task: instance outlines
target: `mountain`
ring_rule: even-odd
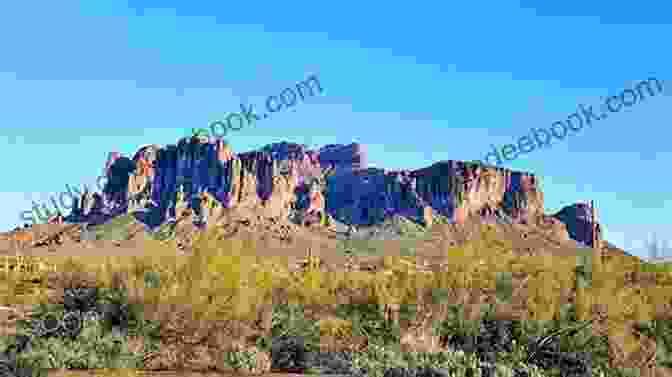
[[[460,243],[478,236],[478,224],[488,224],[522,252],[554,252],[567,254],[594,244],[614,253],[628,255],[602,241],[601,227],[594,209],[587,203],[575,203],[554,214],[545,214],[540,178],[533,174],[461,161],[441,161],[424,168],[413,170],[385,170],[368,166],[366,146],[359,144],[341,145],[331,144],[312,151],[304,145],[286,142],[270,144],[258,150],[238,153],[225,141],[195,137],[181,139],[177,143],[164,146],[144,145],[131,157],[113,153],[107,167],[108,180],[103,193],[84,193],[64,222],[71,227],[44,225],[21,231],[36,233],[27,250],[38,253],[47,243],[52,248],[81,248],[82,239],[133,248],[140,239],[161,237],[176,240],[179,247],[188,250],[190,239],[204,227],[220,226],[247,232],[266,242],[269,250],[317,248],[324,251],[340,248],[345,239],[362,244],[379,241],[387,243],[383,249],[411,247],[417,251],[436,248],[436,242]],[[183,193],[176,189],[181,182]]]
[[[445,269],[447,259],[469,252],[468,259],[492,256],[488,263],[512,256],[509,252],[520,255],[554,256],[559,258],[515,258],[535,264],[542,260],[552,264],[561,259],[600,252],[602,262],[616,261],[612,265],[623,266],[640,260],[603,240],[597,212],[591,203],[574,203],[553,214],[544,214],[544,196],[539,178],[533,174],[460,161],[440,161],[422,169],[389,171],[368,166],[366,148],[361,144],[328,145],[313,151],[302,145],[286,142],[271,144],[254,151],[235,153],[232,146],[221,140],[189,138],[168,146],[144,145],[131,157],[112,153],[106,169],[108,179],[102,193],[84,192],[70,213],[61,222],[37,225],[0,234],[0,253],[11,254],[19,247],[24,256],[70,255],[74,256],[173,255],[188,255],[203,243],[194,244],[204,229],[217,228],[216,237],[254,242],[240,249],[265,259],[279,256],[286,259],[290,271],[305,265],[305,254],[318,256],[322,267],[338,271],[349,270],[390,272],[385,266],[387,256],[416,256],[416,268],[425,272]],[[639,367],[657,352],[649,340],[629,332],[633,325],[619,322],[615,328],[628,328],[627,335],[609,333],[607,321],[595,325],[595,333],[609,334],[609,346],[621,351],[631,341],[641,345],[617,357],[618,361]],[[637,292],[655,289],[659,277],[640,272],[626,275],[622,291]],[[528,298],[524,297],[503,309],[514,319],[528,312]],[[577,296],[575,289],[567,287],[553,292],[561,303],[572,302]],[[511,276],[511,287],[524,287],[530,275],[516,273]],[[220,251],[224,244],[208,243],[205,252]],[[662,312],[670,312],[660,303]]]

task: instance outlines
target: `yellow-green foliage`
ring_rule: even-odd
[[[36,303],[35,296],[41,295],[45,289],[44,285],[35,284],[32,280],[45,280],[49,272],[55,271],[55,266],[49,264],[42,258],[27,257],[20,255],[4,255],[0,261],[0,305],[29,304]]]
[[[188,297],[197,314],[207,318],[228,319],[242,319],[256,313],[258,307],[268,301],[273,283],[271,272],[258,268],[259,258],[254,255],[253,245],[250,240],[224,239],[220,231],[208,232],[195,241],[193,255],[175,271],[174,280],[161,296],[168,300],[183,300]]]
[[[302,270],[291,273],[284,258],[257,257],[255,243],[249,239],[227,239],[219,229],[211,229],[195,240],[193,255],[176,257],[174,250],[157,241],[147,240],[147,255],[130,257],[52,257],[48,260],[58,275],[65,275],[80,272],[93,272],[101,286],[111,287],[122,282],[129,290],[129,296],[141,297],[147,304],[166,304],[189,305],[198,317],[218,319],[249,319],[255,317],[261,306],[271,303],[282,293],[292,301],[306,304],[331,305],[355,299],[381,304],[414,304],[432,289],[443,288],[455,298],[467,292],[495,291],[498,277],[504,272],[527,277],[525,287],[512,287],[525,297],[528,318],[547,320],[560,312],[560,292],[574,287],[576,258],[551,256],[520,256],[513,253],[510,245],[497,239],[494,231],[485,229],[481,239],[461,247],[446,250],[446,265],[441,271],[429,272],[417,270],[415,257],[384,257],[383,269],[374,273],[363,271],[328,270],[321,268],[317,257]],[[672,274],[666,271],[645,272],[654,278],[656,285],[647,285],[645,289],[626,283],[628,274],[643,275],[642,267],[626,258],[612,258],[604,261],[592,271],[592,285],[578,290],[576,300],[584,318],[591,315],[592,303],[604,304],[614,325],[631,320],[652,320],[663,304],[672,302]],[[0,297],[6,305],[12,296],[15,301],[18,294],[26,294],[25,289],[20,287],[18,274],[3,272],[0,276]],[[155,288],[145,288],[144,277],[147,271],[159,272],[160,284]],[[45,290],[38,289],[34,296],[43,299]]]
[[[350,321],[334,317],[319,319],[317,323],[320,330],[320,335],[325,336],[344,337],[349,337],[352,333],[352,324]]]

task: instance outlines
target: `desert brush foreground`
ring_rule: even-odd
[[[497,365],[495,375],[524,375],[554,375],[528,359],[533,351],[540,355],[552,350],[530,349],[539,337],[563,329],[579,328],[575,334],[560,332],[556,351],[570,353],[589,352],[593,375],[627,375],[628,370],[663,375],[672,364],[669,332],[672,297],[672,272],[659,265],[651,266],[626,255],[606,255],[594,260],[593,249],[586,249],[581,256],[516,253],[512,244],[498,239],[496,227],[481,225],[480,239],[438,249],[435,255],[418,255],[370,241],[381,255],[358,255],[358,249],[350,249],[343,267],[313,249],[302,265],[285,256],[262,255],[253,233],[231,232],[222,227],[210,229],[197,236],[189,253],[176,256],[174,244],[148,239],[139,255],[8,257],[3,273],[3,348],[8,349],[22,334],[32,337],[30,350],[15,354],[17,366],[39,370],[123,368],[109,373],[133,373],[135,369],[265,373],[270,371],[303,373],[320,371],[317,360],[341,373],[381,376],[393,367],[432,366],[457,375],[485,375],[487,360]],[[73,325],[74,333],[45,337],[31,319],[63,318],[65,312],[87,302],[74,287],[98,287],[99,302],[118,303],[126,314],[116,327],[107,321],[80,314],[81,326]],[[487,340],[478,322],[484,324],[505,324],[510,331],[496,331]],[[478,353],[457,351],[465,348]],[[429,231],[427,237],[438,236]]]

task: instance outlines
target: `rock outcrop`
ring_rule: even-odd
[[[376,224],[391,216],[400,215],[425,225],[441,221],[460,224],[476,216],[486,222],[518,223],[532,225],[543,224],[553,234],[562,239],[565,231],[574,240],[585,243],[588,237],[600,237],[599,225],[593,226],[580,204],[568,207],[551,217],[543,214],[544,202],[538,178],[532,174],[460,161],[441,161],[423,169],[392,171],[367,167],[366,149],[358,144],[326,146],[317,150],[310,150],[304,145],[285,142],[267,145],[259,150],[236,154],[224,140],[197,138],[183,138],[178,143],[165,146],[144,146],[130,159],[118,155],[108,169],[108,184],[105,189],[105,203],[134,200],[151,200],[154,226],[175,217],[178,203],[182,203],[195,214],[196,221],[205,223],[212,207],[205,211],[202,204],[203,193],[208,193],[224,209],[249,209],[264,217],[290,219],[298,223],[316,223],[330,217],[347,224],[364,225]]]
[[[597,219],[597,215],[589,203],[578,203],[565,207],[552,216],[565,224],[571,238],[588,246],[593,246],[594,243],[603,239],[602,234],[601,227]]]
[[[319,162],[324,167],[333,167],[337,169],[354,169],[356,170],[368,167],[367,153],[365,148],[362,144],[352,143],[354,144],[346,145],[330,144],[319,149]]]
[[[154,166],[157,154],[161,147],[157,145],[147,145],[140,148],[134,155],[133,160],[137,167],[137,171],[130,177],[129,188],[129,200],[138,197],[151,187],[151,183],[156,176]],[[134,200],[135,203],[130,203],[132,208],[135,208],[143,206],[143,202]]]
[[[334,213],[336,218],[349,223],[362,224],[369,224],[377,222],[386,217],[396,214],[412,218],[426,218],[425,207],[430,207],[432,212],[447,218],[451,222],[463,223],[467,217],[479,215],[485,218],[494,218],[500,209],[515,221],[526,222],[543,213],[543,196],[536,186],[537,180],[534,175],[500,169],[487,168],[473,164],[457,161],[443,161],[426,168],[412,171],[399,171],[387,172],[381,169],[370,168],[341,173],[329,178],[327,200],[329,213]]]

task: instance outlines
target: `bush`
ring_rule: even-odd
[[[231,352],[227,352],[225,355],[225,360],[226,364],[238,372],[255,373],[265,373],[269,371],[271,367],[268,356],[255,347],[247,347],[245,348],[237,349]]]
[[[307,350],[303,340],[301,337],[293,336],[282,336],[274,339],[271,348],[271,358],[272,362],[271,366],[273,370],[296,373],[303,373],[309,368]]]
[[[136,369],[142,367],[144,355],[130,349],[127,338],[120,333],[145,336],[148,343],[156,339],[158,328],[155,323],[145,322],[140,313],[142,308],[128,305],[127,296],[121,289],[65,288],[63,304],[40,304],[35,307],[28,319],[19,320],[17,328],[18,335],[11,339],[2,339],[5,344],[5,351],[12,359],[0,363],[0,367],[11,373],[31,372],[34,376],[48,369],[89,369],[122,368]],[[110,333],[111,325],[123,330],[118,334]]]
[[[458,376],[463,377],[480,375],[482,369],[488,367],[478,362],[478,358],[472,354],[466,354],[461,351],[454,352],[422,353],[411,352],[405,353],[396,352],[391,348],[374,344],[368,346],[364,353],[354,355],[354,366],[365,376],[379,377],[399,375],[422,376]],[[497,370],[504,374],[513,372],[503,366],[498,366]],[[532,376],[541,376],[536,369],[524,366],[524,370],[533,371]]]
[[[336,310],[337,316],[348,320],[352,323],[352,334],[360,336],[366,336],[370,343],[377,343],[385,345],[392,344],[398,344],[400,337],[400,330],[398,326],[385,320],[381,312],[379,305],[373,304],[344,304],[338,306]]]
[[[352,357],[350,353],[341,351],[342,352],[314,352],[310,353],[308,358],[309,370],[312,373],[327,374],[346,374],[356,376],[362,373],[354,367]]]
[[[307,351],[314,351],[318,349],[320,340],[319,325],[315,322],[308,320],[304,315],[303,305],[286,304],[274,305],[271,326],[271,336],[272,340],[283,338],[288,339],[300,339]]]
[[[658,319],[646,322],[641,322],[636,325],[637,330],[644,335],[650,338],[655,339],[657,347],[656,363],[660,366],[668,368],[672,368],[672,319]]]
[[[17,354],[17,364],[21,367],[28,367],[41,370],[48,369],[90,369],[113,368],[138,368],[142,366],[142,355],[133,354],[128,348],[128,344],[123,337],[105,333],[100,321],[86,319],[82,331],[76,339],[52,337],[33,337],[30,351]]]

